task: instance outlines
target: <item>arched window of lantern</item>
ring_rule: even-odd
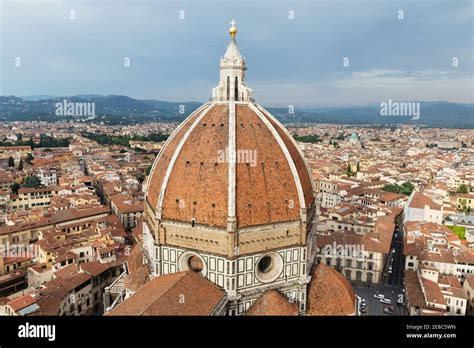
[[[234,98],[237,102],[239,100],[238,85],[238,78],[239,77],[235,76],[235,85]]]

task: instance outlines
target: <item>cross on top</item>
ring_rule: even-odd
[[[230,23],[232,27],[235,27],[236,22],[233,18]]]

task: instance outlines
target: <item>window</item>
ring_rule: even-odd
[[[234,94],[235,92],[234,96],[234,98],[237,102],[239,100],[238,89],[238,78],[236,75],[235,80],[235,85],[234,87],[235,89]]]
[[[200,258],[196,256],[192,255],[188,260],[188,266],[190,270],[196,273],[198,273],[202,271],[203,269],[203,264]]]
[[[270,256],[265,256],[259,261],[258,266],[258,270],[263,273],[268,273],[271,268],[272,264],[272,260]]]

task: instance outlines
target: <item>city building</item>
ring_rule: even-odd
[[[443,220],[443,207],[440,205],[433,202],[433,200],[419,192],[414,191],[411,195],[405,207],[404,215],[404,222],[417,221],[427,222],[431,222],[441,224]]]

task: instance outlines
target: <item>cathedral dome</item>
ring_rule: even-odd
[[[265,109],[253,101],[250,88],[245,85],[245,61],[240,54],[235,39],[236,30],[232,30],[230,42],[225,55],[221,60],[221,73],[219,85],[213,89],[213,99],[192,113],[173,133],[163,147],[154,164],[147,183],[147,204],[157,221],[172,221],[231,229],[299,220],[306,222],[306,215],[313,204],[314,198],[311,179],[308,168],[296,143],[286,129]]]
[[[322,264],[318,264],[313,267],[311,274],[311,280],[308,286],[308,302],[307,315],[338,315],[342,316],[355,314],[355,293],[349,281],[341,274],[329,266]]]
[[[237,46],[235,21],[232,21],[229,44],[220,62],[220,77],[209,101],[193,112],[177,128],[163,146],[146,181],[142,246],[144,258],[154,285],[143,291],[138,290],[130,307],[122,306],[122,312],[154,298],[153,291],[160,292],[159,286],[169,283],[158,280],[163,277],[177,282],[181,278],[167,277],[173,274],[193,274],[185,278],[192,280],[199,276],[227,294],[223,298],[216,292],[213,310],[190,307],[190,311],[243,316],[251,307],[249,314],[260,315],[264,314],[277,315],[303,314],[306,310],[306,295],[310,269],[315,256],[316,208],[310,172],[298,146],[286,129],[266,110],[253,100],[252,91],[245,83],[246,63]],[[142,280],[141,273],[137,277],[130,276],[126,284],[134,285]],[[205,293],[212,291],[205,282],[200,282]],[[185,308],[174,308],[176,314],[182,313]],[[132,269],[144,270],[132,262]],[[181,282],[185,288],[190,284]]]
[[[309,207],[313,200],[311,180],[304,161],[294,141],[284,128],[264,109],[258,105],[249,103],[236,103],[231,105],[227,102],[205,104],[186,119],[168,140],[157,159],[149,178],[147,195],[148,203],[160,214],[159,218],[163,220],[171,220],[222,227],[227,226],[228,217],[235,216],[237,227],[266,224],[299,219],[301,210]]]

